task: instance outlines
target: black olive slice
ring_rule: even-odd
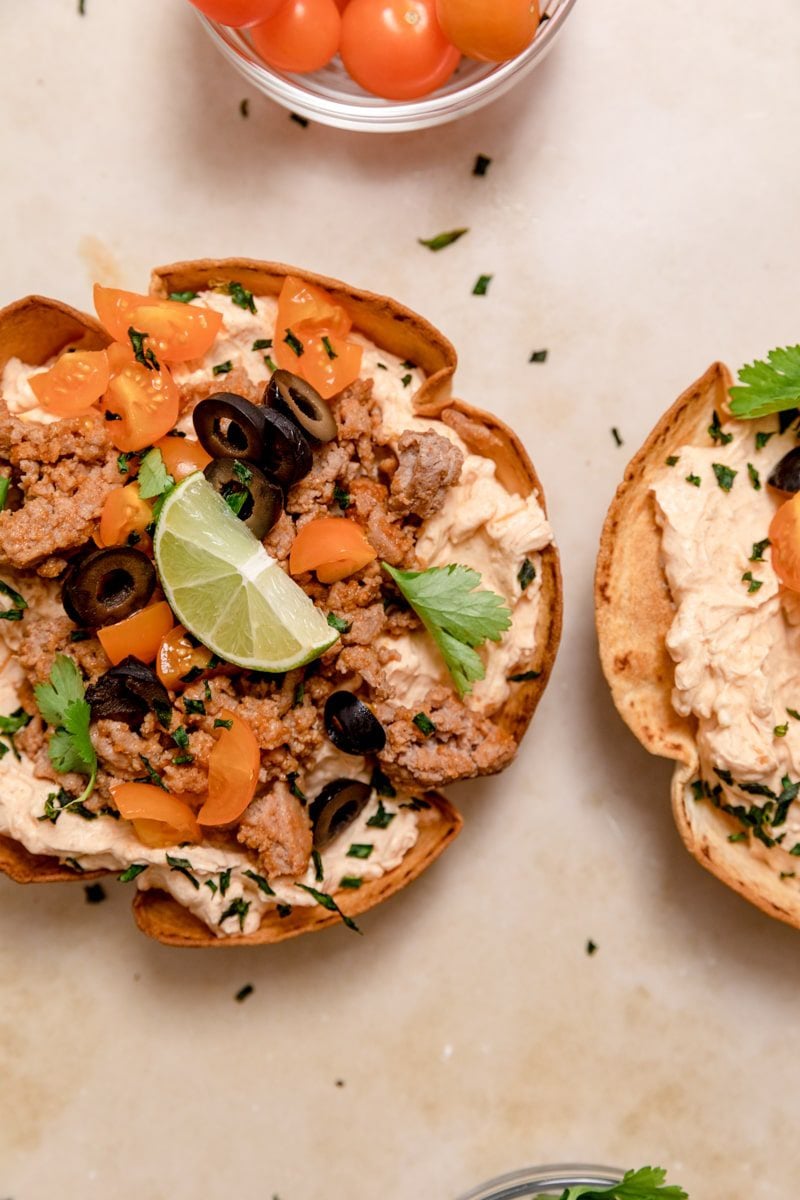
[[[344,778],[332,781],[325,786],[310,806],[309,813],[313,827],[313,840],[315,848],[320,850],[327,846],[346,826],[350,824],[360,815],[370,798],[372,789],[367,783]]]
[[[169,694],[155,673],[141,661],[129,655],[121,663],[105,672],[86,692],[86,697],[91,706],[93,720],[105,719],[122,721],[132,727],[138,727],[149,709],[154,710],[160,719],[168,719],[170,708]]]
[[[279,368],[270,378],[265,395],[266,404],[281,412],[295,422],[309,438],[318,443],[328,442],[336,438],[338,431],[336,421],[330,408],[311,384],[288,371]]]
[[[280,488],[269,480],[253,463],[246,463],[234,458],[217,458],[204,469],[204,476],[226,500],[237,515],[259,540],[266,536],[281,514],[283,497]]]
[[[267,476],[283,487],[288,488],[309,473],[312,465],[312,455],[309,443],[304,434],[294,422],[282,413],[270,408],[262,410],[265,422],[264,437],[264,447],[260,463],[261,468]]]
[[[67,613],[79,626],[94,628],[121,621],[146,605],[156,585],[156,574],[152,563],[141,551],[128,547],[111,547],[93,551],[84,557],[70,569],[62,587],[62,602]]]
[[[775,489],[787,493],[795,493],[800,491],[800,445],[790,450],[776,465],[768,478],[768,484]]]
[[[194,427],[201,445],[214,458],[233,457],[257,463],[261,460],[264,450],[264,410],[239,395],[221,392],[211,396],[195,405],[192,416]]]
[[[331,693],[326,702],[324,712],[325,729],[330,740],[337,749],[355,755],[361,755],[378,752],[384,748],[386,741],[386,736],[384,728],[374,715],[370,708],[349,691],[341,690]]]

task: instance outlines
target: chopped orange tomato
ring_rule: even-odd
[[[151,349],[159,361],[178,363],[201,357],[209,350],[222,326],[223,320],[221,314],[210,308],[104,287],[98,284],[94,289],[94,304],[101,322],[114,340],[124,344],[128,343],[130,328],[145,336],[145,349]]]
[[[344,307],[335,303],[326,292],[293,276],[286,276],[280,295],[272,354],[279,366],[300,376],[313,385],[324,399],[328,399],[359,377],[363,352],[362,346],[347,338],[352,322]]]
[[[68,417],[84,413],[99,400],[106,390],[109,378],[109,364],[106,350],[96,351],[78,351],[63,354],[49,370],[30,377],[30,386],[40,405],[48,412],[59,417]]]
[[[179,411],[179,392],[168,369],[163,364],[159,370],[151,369],[136,361],[131,350],[120,344],[113,344],[108,351],[111,377],[102,402],[111,442],[119,450],[130,453],[151,445],[167,434],[176,423]]]
[[[156,657],[162,640],[174,624],[174,617],[168,604],[163,601],[144,608],[124,620],[98,629],[97,635],[109,660],[116,665],[130,654],[145,663],[152,663]]]
[[[197,440],[189,438],[166,436],[157,441],[155,445],[161,452],[164,464],[168,472],[177,482],[196,471],[204,469],[212,460]]]
[[[321,583],[332,583],[342,579],[362,568],[377,557],[377,553],[367,540],[360,527],[348,518],[322,517],[311,521],[300,529],[290,551],[289,566],[291,575],[299,575],[309,571],[315,571]]]
[[[168,689],[174,690],[192,681],[187,675],[197,678],[197,672],[205,672],[213,656],[210,650],[201,645],[197,646],[193,644],[185,628],[179,623],[165,633],[160,642],[156,656],[156,672],[160,680]]]
[[[139,783],[123,783],[111,789],[113,800],[121,816],[133,822],[137,835],[145,845],[159,847],[177,845],[184,842],[201,842],[202,833],[192,810],[184,800],[154,785]]]
[[[139,549],[146,549],[150,542],[146,530],[153,520],[153,511],[151,505],[140,496],[138,482],[133,482],[125,486],[114,489],[107,497],[101,513],[99,532],[94,538],[99,547],[107,547],[127,544],[131,534],[137,535],[133,542]]]
[[[800,591],[800,491],[778,508],[771,522],[768,533],[771,550],[771,562],[776,574],[782,583],[793,591]]]
[[[260,748],[249,723],[229,710],[223,709],[217,720],[226,723],[209,757],[209,772],[208,795],[198,814],[199,824],[207,826],[221,826],[230,824],[240,817],[252,800],[257,786],[260,763]]]

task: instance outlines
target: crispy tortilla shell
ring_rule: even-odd
[[[728,841],[739,825],[708,803],[695,801],[689,784],[696,779],[699,764],[695,720],[680,717],[672,706],[674,666],[666,648],[666,636],[676,613],[662,565],[661,537],[650,487],[664,468],[666,458],[684,445],[705,443],[714,410],[726,412],[731,376],[724,364],[716,363],[670,407],[628,466],[609,510],[603,527],[595,580],[595,610],[601,662],[617,711],[649,753],[675,760],[671,792],[673,816],[686,847],[703,867],[768,915],[800,928],[800,894],[789,880],[782,880],[760,844]]]

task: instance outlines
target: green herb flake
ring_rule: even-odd
[[[775,435],[775,431],[766,432],[760,431],[755,434],[755,445],[756,451],[763,449],[771,438]]]
[[[712,463],[712,468],[714,472],[718,486],[726,493],[730,492],[737,474],[737,471],[721,463]]]
[[[253,475],[252,470],[243,462],[237,459],[233,465],[233,474],[239,482],[246,486],[252,481]]]
[[[327,623],[340,634],[346,634],[351,629],[351,624],[339,617],[333,613],[327,613]]]
[[[328,336],[324,335],[321,339],[322,344],[326,354],[329,359],[332,360],[336,359],[338,356],[337,352],[333,349]]]
[[[728,835],[728,842],[735,843],[746,842],[748,839],[748,834],[744,831],[739,832]]]
[[[227,920],[234,917],[238,919],[240,932],[244,930],[244,922],[250,907],[250,902],[245,900],[241,897],[236,897],[221,916],[218,923],[221,925]]]
[[[617,447],[621,447],[624,443],[622,438],[617,427],[611,427],[611,434],[615,443]]]
[[[129,326],[127,332],[134,354],[135,360],[149,370],[160,371],[160,365],[153,350],[149,348],[145,349],[144,343],[149,334],[143,331],[137,331],[133,326]]]
[[[771,545],[769,537],[753,544],[752,551],[749,561],[752,562],[762,562],[764,551]]]
[[[363,880],[361,877],[345,876],[340,879],[339,887],[347,889],[356,890],[362,886]]]
[[[297,357],[301,357],[304,353],[304,346],[298,337],[293,333],[291,329],[287,329],[286,335],[283,340],[295,354]]]
[[[190,290],[171,292],[168,297],[171,301],[187,304],[197,298],[198,293]]]
[[[788,722],[783,724],[774,726],[773,732],[775,737],[785,737],[788,732]]]
[[[160,449],[154,447],[142,459],[138,477],[138,484],[139,494],[142,499],[150,499],[161,496],[174,486],[174,480],[167,470]]]
[[[377,812],[367,820],[366,825],[371,828],[386,829],[395,818],[397,814],[386,809],[381,798],[379,798]]]
[[[298,772],[289,772],[287,775],[287,782],[291,794],[303,804],[306,805],[308,802],[308,798],[297,783]]]
[[[309,119],[301,115],[294,112],[289,113],[289,119],[303,128],[307,128],[309,125]]]
[[[311,856],[314,868],[315,882],[323,882],[324,878],[324,869],[321,856],[318,850],[314,849]]]
[[[665,461],[667,466],[674,467],[678,463],[680,456],[674,455],[669,455]]]
[[[472,172],[474,176],[482,177],[486,175],[492,160],[490,157],[482,154],[478,154],[475,159]]]
[[[733,434],[723,432],[720,420],[718,413],[715,408],[713,412],[712,422],[707,431],[711,439],[715,444],[722,445],[729,444],[733,439]]]
[[[371,844],[353,843],[347,852],[347,856],[363,860],[368,859],[372,853],[374,846]]]
[[[256,310],[255,300],[252,292],[245,288],[241,283],[233,281],[227,285],[227,291],[234,305],[235,305],[256,315]]]
[[[243,119],[247,119],[249,116],[249,98],[245,98],[240,101],[239,107],[239,111],[240,115]]]
[[[531,670],[526,671],[513,674],[507,677],[508,681],[513,682],[526,682],[535,680],[541,677],[541,671]]]
[[[401,378],[401,382],[404,388],[407,388],[411,384],[412,380],[412,376],[409,372]]]
[[[789,716],[796,720],[800,720],[800,713],[798,710],[787,708],[786,711]]]
[[[233,723],[232,719],[215,718],[213,726],[215,728],[222,728],[230,730],[232,727]]]
[[[531,363],[544,364],[547,360],[549,351],[546,349],[532,351],[527,362]]]
[[[211,892],[215,896],[218,890],[216,882],[212,880],[205,880],[204,886],[208,888]]]
[[[205,715],[206,711],[203,701],[189,698],[184,698],[184,710],[187,715],[192,714]]]
[[[593,940],[589,939],[586,943],[585,949],[588,956],[593,956],[597,952],[598,946]]]
[[[470,231],[465,227],[444,232],[427,239],[419,238],[417,240],[419,244],[434,252],[437,252],[453,244]]]
[[[425,737],[429,737],[435,732],[436,727],[433,721],[423,712],[419,712],[411,719],[416,727],[422,732]]]
[[[274,361],[269,355],[264,355],[264,362],[270,372],[274,373],[278,370],[277,365]]]
[[[218,364],[217,364],[212,367],[212,374],[215,376],[219,376],[227,374],[231,372],[233,368],[232,360],[227,360]]]
[[[529,586],[536,578],[536,570],[534,564],[526,556],[517,574],[517,578],[522,592],[526,591]]]
[[[273,896],[276,894],[265,877],[257,873],[250,869],[245,869],[242,874],[256,884],[261,892],[268,896]]]
[[[8,493],[10,486],[10,476],[0,477],[0,513],[4,510]]]
[[[232,874],[232,868],[229,867],[221,872],[219,878],[219,890],[222,897],[226,895],[230,885]]]
[[[390,798],[396,797],[396,790],[389,779],[377,765],[373,769],[370,781],[370,787],[380,796],[384,796]]]
[[[191,863],[188,859],[167,854],[166,861],[171,870],[182,875],[191,883],[195,890],[199,890],[199,882],[193,873],[193,868]]]
[[[292,708],[298,707],[303,703],[305,694],[305,685],[304,681],[302,681],[296,685],[293,698]]]
[[[701,478],[695,474],[691,474],[686,477],[685,481],[690,484],[694,486],[699,488],[701,484]]]
[[[748,586],[747,590],[749,594],[757,593],[763,585],[763,581],[754,578],[751,571],[747,571],[742,576],[742,582],[747,582]]]
[[[125,883],[131,882],[147,869],[148,864],[137,864],[135,863],[131,865],[117,877],[118,882]]]
[[[350,493],[339,485],[335,485],[333,491],[333,499],[342,511],[346,511],[352,504]]]
[[[167,792],[169,792],[169,789],[153,766],[148,757],[140,754],[139,756],[144,766],[147,773],[146,777],[138,782],[149,782]]]
[[[800,843],[796,843],[789,851],[790,856],[800,857]]]
[[[234,998],[236,1002],[241,1003],[245,1001],[255,990],[253,985],[248,983],[242,986],[235,994]]]
[[[478,296],[485,296],[488,292],[489,285],[493,279],[493,275],[480,275],[477,280],[472,290],[472,294]]]
[[[296,886],[305,891],[323,908],[329,911],[336,912],[340,917],[345,925],[354,932],[361,933],[361,931],[355,922],[351,918],[344,914],[332,896],[328,894],[301,883],[297,883]]]
[[[254,341],[252,347],[252,351],[262,351],[271,349],[273,345],[273,339],[269,338],[259,338]]]
[[[8,598],[10,602],[10,607],[0,611],[0,619],[12,621],[21,621],[24,612],[28,607],[27,602],[23,596],[10,585],[4,581],[0,579],[0,593]]]
[[[598,1188],[592,1185],[580,1185],[565,1189],[558,1200],[688,1200],[687,1192],[675,1185],[665,1185],[666,1173],[664,1169],[648,1166],[635,1171],[627,1171],[621,1181],[607,1187]],[[531,1197],[531,1200],[548,1200],[548,1196]]]

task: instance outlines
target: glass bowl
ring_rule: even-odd
[[[462,1196],[459,1200],[528,1200],[541,1194],[551,1194],[558,1198],[566,1188],[577,1186],[607,1188],[620,1181],[625,1173],[618,1169],[599,1166],[566,1164],[528,1168],[499,1177]]]
[[[532,43],[522,54],[502,64],[479,63],[465,58],[449,82],[430,96],[408,101],[383,100],[365,93],[347,74],[338,57],[320,71],[305,75],[284,73],[270,67],[259,58],[243,31],[226,27],[198,13],[199,18],[218,48],[248,81],[269,97],[293,112],[317,122],[352,130],[382,132],[413,130],[445,123],[477,110],[503,94],[538,65],[548,52],[574,5],[576,0],[545,0],[542,9],[542,20]]]

